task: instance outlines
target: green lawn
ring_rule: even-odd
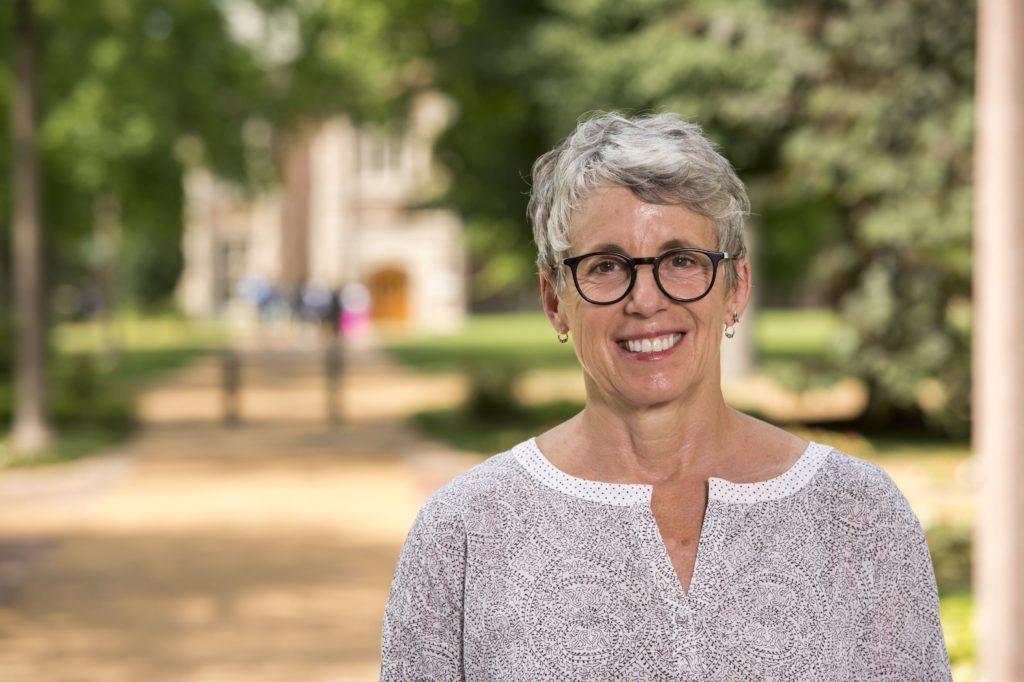
[[[495,406],[492,414],[483,414],[471,409],[445,410],[420,413],[413,417],[413,422],[428,439],[444,443],[468,452],[479,453],[494,453],[501,452],[566,420],[580,411],[582,404],[558,402],[526,408],[510,405],[501,411]]]
[[[826,355],[830,350],[837,335],[841,329],[841,322],[832,310],[815,308],[813,309],[767,309],[757,311],[756,328],[756,345],[759,356],[764,359],[797,359],[819,357]]]
[[[533,369],[577,366],[571,344],[559,344],[545,316],[538,312],[470,316],[461,332],[448,335],[389,335],[382,340],[385,349],[401,362],[424,372],[440,372],[457,370],[480,363]],[[767,363],[777,363],[808,358],[821,358],[827,354],[841,325],[833,312],[823,309],[763,310],[757,313],[756,343],[759,356]]]
[[[955,682],[972,682],[976,679],[975,670],[975,633],[973,596],[969,591],[948,593],[942,596],[940,602],[942,625]]]
[[[570,344],[559,344],[545,316],[539,312],[471,316],[462,330],[450,335],[386,336],[381,345],[400,362],[422,372],[468,371],[478,390],[473,394],[488,393],[481,397],[496,403],[485,415],[474,407],[421,414],[415,419],[427,436],[474,452],[497,452],[568,417],[583,406],[563,404],[527,409],[511,400],[512,387],[519,371],[579,367]],[[842,324],[833,312],[825,309],[767,310],[757,311],[755,340],[760,369],[791,389],[835,380],[834,371],[823,369]],[[964,443],[922,442],[918,439],[870,441],[859,434],[809,434],[815,440],[839,439],[834,445],[857,456],[881,456],[909,454],[915,449],[931,453],[943,448],[956,452],[964,451]]]
[[[168,371],[177,368],[198,355],[222,348],[228,338],[227,329],[219,323],[191,321],[171,314],[149,316],[127,313],[115,319],[109,327],[98,322],[58,324],[53,333],[53,344],[56,350],[55,378],[59,379],[83,363],[93,365],[97,380],[104,391],[133,394]]]
[[[106,450],[125,438],[134,427],[134,398],[140,390],[166,372],[182,365],[199,354],[211,352],[223,346],[227,338],[226,330],[221,325],[196,323],[171,315],[145,316],[124,313],[107,326],[97,322],[59,324],[53,331],[49,389],[50,408],[57,438],[48,452],[31,460],[18,459],[12,451],[7,433],[0,437],[0,468],[40,465],[74,459]],[[11,381],[0,384],[0,420],[9,425],[13,399]]]
[[[542,313],[516,313],[499,315],[480,315],[470,317],[461,331],[451,335],[416,336],[391,335],[383,339],[384,348],[401,362],[423,372],[441,372],[456,371],[478,364],[525,368],[575,367],[576,360],[570,344],[560,345]]]

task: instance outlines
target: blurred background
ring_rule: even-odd
[[[725,4],[701,0],[99,0],[15,0],[0,7],[0,127],[15,132],[0,139],[0,268],[0,680],[376,680],[380,623],[395,559],[418,507],[433,490],[469,466],[572,415],[583,405],[582,379],[571,348],[561,347],[540,311],[526,207],[531,161],[562,139],[588,110],[675,111],[702,124],[750,188],[756,300],[725,353],[727,398],[735,407],[882,465],[900,485],[926,528],[941,593],[943,622],[956,681],[975,680],[971,582],[972,466],[970,447],[971,247],[976,25],[974,3],[957,0],[739,0]],[[34,127],[17,125],[18,92],[35,93]],[[39,236],[39,257],[22,245],[31,231]],[[13,57],[19,48],[34,53],[34,69]],[[25,200],[27,185],[38,189],[37,212]]]

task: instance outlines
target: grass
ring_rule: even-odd
[[[470,317],[458,333],[441,336],[412,335],[406,336],[393,335],[383,338],[384,348],[400,362],[423,372],[442,372],[459,371],[474,364],[530,368],[566,368],[578,366],[571,344],[559,344],[547,320],[541,312],[492,315],[478,315]]]
[[[759,356],[763,359],[774,360],[798,360],[823,357],[831,350],[834,340],[841,330],[841,322],[834,312],[827,309],[815,308],[813,309],[767,309],[757,311],[755,340]]]
[[[558,344],[546,316],[539,312],[471,316],[460,332],[448,335],[387,336],[383,340],[383,347],[400,362],[422,372],[468,372],[472,378],[495,372],[513,377],[503,389],[510,397],[515,374],[525,370],[578,369],[578,362],[570,344]],[[827,309],[761,309],[756,315],[755,344],[760,368],[788,388],[796,390],[821,382],[830,383],[839,377],[824,369],[842,324],[834,312]],[[543,406],[530,410],[514,405],[510,399],[502,408],[511,415],[501,423],[493,423],[470,410],[452,410],[418,415],[415,420],[429,437],[475,452],[497,452],[514,443],[519,435],[537,433],[579,410],[582,405],[565,405],[549,409]],[[859,457],[911,457],[915,449],[934,454],[940,449],[955,454],[965,449],[966,444],[913,438],[867,439],[859,434],[838,434],[829,431],[823,440],[838,437],[836,446]],[[809,437],[822,442],[821,434],[813,433]]]
[[[575,369],[579,365],[570,344],[559,344],[546,317],[539,312],[471,316],[461,331],[448,335],[391,335],[383,338],[383,347],[398,361],[421,372],[447,372],[468,371],[474,378],[493,370],[512,376],[525,369]],[[474,452],[498,452],[577,413],[582,406],[577,404],[561,404],[523,409],[507,401],[502,410],[496,410],[497,422],[468,410],[452,410],[419,414],[414,420],[428,437]],[[802,310],[760,310],[757,315],[756,346],[763,366],[781,373],[807,374],[793,368],[805,359],[821,359],[827,356],[840,326],[834,313],[824,309]],[[503,390],[511,395],[511,383]]]
[[[172,313],[145,315],[134,312],[127,312],[114,318],[109,326],[97,320],[85,322],[59,324],[53,331],[53,341],[59,353],[98,353],[103,351],[105,338],[113,338],[124,350],[133,352],[144,351],[173,350],[192,347],[212,348],[224,343],[227,338],[226,328],[216,323],[192,321]]]
[[[580,411],[583,405],[567,402],[556,402],[509,412],[504,416],[483,417],[468,410],[445,410],[419,413],[413,417],[413,422],[428,439],[442,442],[468,452],[483,453],[495,453],[503,451],[566,420]]]
[[[975,643],[974,602],[972,593],[965,590],[942,595],[940,599],[941,621],[954,678],[955,682],[972,682],[975,678]]]
[[[126,390],[133,393],[167,372],[176,368],[200,354],[214,351],[222,347],[228,338],[226,329],[220,324],[192,321],[173,314],[146,316],[127,312],[113,321],[107,329],[101,322],[69,323],[58,325],[52,335],[58,358],[57,372],[83,358],[92,358],[97,366],[104,389]],[[107,338],[114,339],[113,350],[108,349]]]
[[[484,363],[535,369],[572,368],[578,365],[570,344],[562,345],[555,340],[555,333],[541,311],[520,313],[480,315],[471,316],[459,332],[448,335],[389,335],[382,339],[384,348],[400,362],[423,372],[439,372],[458,371],[469,365]],[[834,313],[825,309],[801,310],[762,310],[757,313],[756,344],[758,354],[766,365],[778,365],[809,359],[826,357],[840,328],[840,323]]]
[[[124,431],[102,428],[77,426],[58,430],[56,438],[47,450],[39,455],[30,459],[16,456],[8,438],[0,439],[0,470],[46,466],[68,462],[111,450],[130,433],[130,429]]]
[[[58,324],[53,331],[51,341],[54,349],[50,369],[50,407],[55,426],[55,440],[47,451],[30,459],[16,456],[8,436],[0,437],[0,468],[36,466],[68,461],[108,450],[126,438],[134,428],[134,400],[138,392],[166,373],[200,355],[221,348],[227,338],[226,330],[218,325],[192,322],[170,314],[150,316],[126,313],[106,325],[97,321]],[[0,413],[9,415],[14,400],[9,382],[0,388]]]

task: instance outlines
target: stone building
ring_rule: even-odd
[[[185,179],[186,223],[183,239],[184,268],[178,287],[178,300],[186,315],[244,317],[255,314],[253,303],[244,297],[245,282],[257,281],[288,297],[305,285],[333,291],[352,283],[362,283],[370,292],[370,315],[374,325],[429,331],[446,331],[460,326],[466,310],[464,245],[460,220],[449,210],[421,207],[442,191],[444,179],[433,160],[433,143],[448,122],[448,107],[443,97],[432,93],[415,100],[408,124],[399,136],[371,126],[357,126],[344,117],[302,127],[291,139],[280,156],[282,181],[277,191],[253,198],[202,169],[191,170]]]

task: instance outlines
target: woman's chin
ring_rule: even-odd
[[[685,397],[688,393],[687,387],[682,386],[675,382],[669,383],[651,381],[628,386],[621,386],[615,393],[613,402],[632,410],[649,410],[684,402]]]

